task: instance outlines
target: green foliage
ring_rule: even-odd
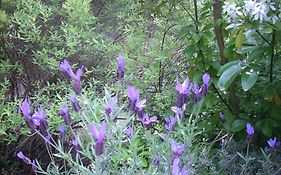
[[[259,150],[253,150],[251,157],[243,151],[246,147],[237,147],[219,151],[214,148],[213,139],[222,133],[226,135],[233,135],[233,139],[239,143],[245,140],[245,125],[250,122],[256,130],[253,142],[262,147],[268,138],[275,137],[280,138],[281,126],[281,65],[280,56],[281,23],[279,17],[277,22],[257,20],[245,14],[238,15],[236,23],[228,19],[224,12],[221,18],[214,22],[214,12],[219,11],[210,0],[195,1],[163,0],[156,1],[142,0],[93,0],[55,0],[51,1],[33,0],[18,1],[2,0],[0,12],[0,80],[1,84],[0,95],[0,141],[6,144],[13,144],[21,137],[30,137],[30,131],[24,127],[25,123],[18,110],[18,106],[23,99],[27,98],[32,101],[32,109],[36,109],[40,104],[44,105],[48,115],[49,131],[56,134],[57,126],[61,124],[63,119],[58,115],[58,110],[74,91],[69,92],[70,86],[58,71],[58,65],[64,58],[73,63],[74,67],[85,65],[82,81],[83,94],[78,101],[88,110],[81,115],[71,112],[75,122],[86,132],[89,122],[99,122],[103,112],[104,99],[98,98],[105,93],[107,98],[117,94],[122,101],[118,114],[128,116],[124,122],[107,121],[114,137],[108,143],[108,153],[100,160],[93,160],[93,155],[88,149],[94,143],[87,133],[81,137],[82,156],[74,158],[59,145],[55,145],[57,151],[55,156],[66,160],[71,172],[90,173],[96,172],[96,161],[104,169],[108,168],[110,173],[123,172],[138,174],[148,173],[153,174],[156,170],[151,163],[158,153],[166,157],[165,162],[160,162],[159,172],[170,172],[170,157],[168,138],[162,142],[158,136],[163,130],[164,117],[172,115],[171,106],[175,106],[177,76],[180,82],[188,76],[192,83],[202,84],[201,76],[207,72],[211,77],[208,96],[193,107],[191,97],[186,106],[185,115],[191,117],[178,127],[179,131],[171,134],[189,147],[185,154],[191,173],[208,173],[219,174],[226,171],[229,166],[234,174],[249,172],[254,172],[254,167],[263,167],[254,173],[271,173],[276,169],[269,156],[263,153],[263,159]],[[129,84],[141,89],[141,96],[147,100],[146,112],[159,118],[159,123],[153,132],[142,129],[125,109],[127,104],[125,91]],[[116,69],[116,56],[118,52],[124,55],[126,68],[125,77],[122,83],[115,83]],[[128,124],[136,127],[136,132],[132,140],[124,138],[123,131]],[[52,161],[47,169],[47,173],[60,174],[60,167]],[[221,29],[223,48],[218,48],[219,38],[214,33],[215,26]],[[93,162],[85,170],[81,157],[85,155]],[[210,160],[213,151],[221,155],[219,159]],[[219,112],[223,112],[226,120],[223,124],[219,119]],[[230,1],[243,9],[243,1]],[[270,15],[280,15],[279,8],[275,11],[270,10]],[[116,94],[111,94],[103,89],[105,87]],[[272,0],[278,8],[281,2]],[[236,162],[233,166],[226,162]],[[70,132],[74,138],[78,136]],[[212,142],[210,147],[204,146]]]

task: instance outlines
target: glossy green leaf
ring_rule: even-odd
[[[236,132],[240,131],[245,128],[247,121],[240,119],[238,119],[234,121],[231,126],[231,130],[234,132]]]
[[[222,75],[220,77],[218,83],[218,87],[222,90],[224,90],[228,89],[228,88],[235,79],[243,69],[243,68],[240,64],[236,64],[234,65],[233,65],[224,71]]]
[[[234,65],[236,65],[240,63],[242,61],[233,61],[229,62],[223,65],[219,70],[217,74],[217,75],[221,75],[225,70]]]
[[[244,37],[244,32],[243,34],[244,30],[242,29],[240,29],[238,33],[237,33],[235,45],[238,51],[239,50],[240,50],[242,46]]]
[[[250,75],[249,75],[245,73],[241,76],[241,81],[242,87],[244,91],[248,91],[250,88],[254,86],[257,81],[258,77],[257,73],[255,72],[251,72]]]

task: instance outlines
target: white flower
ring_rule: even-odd
[[[237,7],[236,4],[227,2],[226,1],[222,7],[223,9],[224,14],[225,13],[227,13],[230,18],[231,23],[232,22],[235,22],[238,17],[239,16],[243,15],[241,11],[240,12],[241,8],[242,7]]]
[[[274,15],[272,16],[271,16],[270,20],[274,25],[278,20],[279,19],[278,16]],[[279,13],[279,15],[280,15],[280,14]]]
[[[251,12],[255,9],[256,5],[257,5],[256,0],[245,0],[244,2],[245,6],[244,4],[244,10],[245,8],[246,12],[250,13]]]
[[[258,20],[259,18],[260,22],[265,21],[269,20],[268,19],[268,16],[267,15],[270,9],[270,7],[268,3],[264,2],[260,2],[259,4],[258,2],[254,9],[252,13],[253,17],[254,15],[254,20]]]

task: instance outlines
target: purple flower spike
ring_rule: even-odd
[[[44,110],[42,105],[40,105],[40,107],[39,112],[36,112],[37,118],[38,116],[40,124],[39,126],[39,130],[42,135],[46,137],[48,134],[48,130],[47,132],[48,126],[46,119],[46,112]]]
[[[158,166],[160,162],[161,158],[162,157],[158,156],[153,160],[153,164],[156,166]]]
[[[248,143],[251,143],[253,140],[254,133],[254,129],[252,125],[249,123],[247,123],[246,129],[247,135],[247,139]]]
[[[247,129],[246,130],[248,135],[253,135],[254,134],[254,130],[253,126],[249,123],[247,123]]]
[[[176,106],[180,108],[185,104],[186,104],[188,99],[188,95],[191,90],[192,86],[189,82],[189,80],[187,77],[181,85],[181,83],[177,81],[176,89],[177,93],[176,102]]]
[[[194,102],[197,103],[200,101],[200,95],[201,89],[199,89],[199,86],[195,83],[194,82],[192,90],[194,94]]]
[[[139,100],[140,92],[139,90],[131,86],[128,86],[127,90],[129,99],[129,109],[132,111],[134,111],[137,101]]]
[[[71,66],[67,60],[63,60],[59,66],[60,71],[67,77],[71,79],[74,77],[75,77],[75,76],[72,70]]]
[[[207,87],[210,79],[210,75],[207,73],[205,73],[202,78],[204,86],[205,84]]]
[[[180,162],[179,158],[175,158],[173,161],[172,170],[172,175],[179,175],[180,168],[179,167]]]
[[[173,155],[174,158],[176,158],[180,156],[184,150],[185,146],[184,144],[178,145],[177,147],[177,143],[172,139],[170,142]]]
[[[82,86],[80,81],[76,80],[74,80],[73,83],[73,89],[76,95],[80,95],[82,90]]]
[[[31,164],[31,161],[28,157],[24,156],[24,154],[20,151],[21,152],[17,153],[17,157],[21,159],[24,163],[29,164]]]
[[[157,122],[157,117],[156,116],[149,118],[148,114],[144,114],[142,118],[140,120],[144,127],[146,127],[148,129],[152,128],[152,124],[156,122]]]
[[[72,122],[72,120],[70,116],[69,109],[67,103],[64,103],[64,106],[60,109],[59,113],[62,117],[63,116],[65,124],[70,126]]]
[[[113,111],[114,113],[113,108],[116,108],[117,107],[117,103],[118,101],[117,96],[115,96],[110,99],[108,99],[106,100],[106,104],[104,106],[106,115],[109,116]]]
[[[80,148],[78,141],[75,139],[71,141],[71,145],[73,146],[73,150],[74,150],[76,154],[77,152]]]
[[[80,95],[82,90],[82,86],[80,81],[81,79],[81,74],[82,76],[84,66],[83,66],[77,70],[76,75],[75,74],[73,78],[72,76],[73,84],[73,89],[76,94],[76,95]]]
[[[184,94],[188,94],[190,90],[189,87],[189,78],[186,78],[182,84],[179,82],[177,82],[176,89],[178,93]]]
[[[30,106],[27,100],[26,100],[20,104],[20,108],[23,114],[24,119],[26,122],[28,126],[32,132],[35,130],[35,125],[34,125],[30,112],[31,114],[30,110]]]
[[[176,107],[178,106],[171,107],[171,109],[174,113],[175,111],[176,116],[177,114],[178,116],[181,120],[184,116],[185,104],[182,108]]]
[[[65,133],[66,131],[66,127],[64,125],[60,125],[59,127],[58,125],[58,130],[60,134],[60,139],[63,140],[64,140]]]
[[[272,152],[280,146],[280,141],[277,141],[276,137],[275,136],[274,139],[270,138],[267,142],[269,146],[270,147],[265,147],[265,149],[264,149],[266,153],[268,153]]]
[[[165,127],[169,133],[170,132],[175,128],[176,121],[177,122],[175,117],[172,116],[168,117],[170,116],[166,116],[165,119],[166,122]]]
[[[117,80],[122,80],[124,78],[125,70],[125,61],[123,57],[123,56],[120,55],[122,54],[118,54],[117,60],[118,62],[117,76]]]
[[[203,82],[203,83],[201,87],[201,93],[204,95],[202,96],[207,96],[208,92],[208,86],[210,78],[209,74],[205,73],[202,78]]]
[[[26,118],[30,117],[30,106],[26,98],[23,103],[22,101],[21,105],[20,103],[20,108],[25,118],[26,116]]]
[[[147,99],[145,99],[137,101],[136,105],[135,106],[136,109],[135,109],[138,113],[138,111],[142,111],[145,106],[146,100]]]
[[[97,129],[95,125],[93,124],[89,125],[89,130],[95,141],[96,145],[95,144],[95,149],[96,155],[101,155],[104,151],[105,134],[106,130],[106,124],[107,123],[103,122],[101,127],[99,131]]]
[[[276,136],[274,139],[270,139],[267,141],[269,146],[271,147],[269,148],[275,148],[276,146],[276,142],[277,144]]]
[[[80,112],[80,107],[78,103],[77,98],[76,96],[70,96],[69,98],[72,104],[72,108],[77,112]]]
[[[127,136],[127,137],[131,138],[133,133],[133,128],[130,126],[126,128],[124,132]]]
[[[184,169],[183,167],[181,171],[180,170],[179,163],[180,165],[180,160],[179,158],[175,158],[173,161],[172,170],[172,175],[187,175],[189,174],[187,168],[184,167]]]
[[[75,75],[71,67],[71,66],[67,60],[64,60],[59,66],[61,72],[62,70],[62,73],[73,81],[73,89],[76,94],[76,95],[80,95],[80,94],[82,90],[82,86],[80,81],[82,73],[83,73],[83,68],[84,68],[83,66],[77,70],[76,74]]]
[[[225,120],[224,115],[221,111],[219,114],[219,120],[223,123],[225,123]]]

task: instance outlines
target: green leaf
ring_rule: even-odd
[[[271,122],[269,120],[265,120],[262,127],[262,131],[265,136],[270,137],[272,136],[272,127],[273,127]]]
[[[218,83],[218,87],[222,90],[226,90],[231,84],[239,74],[244,68],[239,64],[234,64],[236,65],[233,65],[224,71],[222,75],[220,77]]]
[[[184,49],[184,53],[186,58],[191,60],[193,56],[193,55],[196,51],[196,46],[195,45],[191,45],[189,46]]]
[[[221,75],[225,70],[232,66],[237,64],[241,62],[242,61],[233,61],[229,62],[223,65],[219,70],[217,74],[217,75]]]
[[[244,30],[245,29],[241,28],[238,33],[237,32],[235,47],[236,45],[237,50],[240,50],[242,46],[244,37],[244,33],[243,35]]]
[[[148,165],[148,164],[147,160],[143,157],[140,158],[140,162],[142,166],[143,167],[147,167]]]
[[[247,121],[240,119],[235,120],[232,124],[231,129],[233,132],[237,132],[240,131],[245,128]]]
[[[242,75],[241,80],[242,87],[244,91],[248,91],[250,88],[254,86],[257,81],[258,77],[257,73],[255,72],[251,72],[250,75],[248,75],[245,73]]]

